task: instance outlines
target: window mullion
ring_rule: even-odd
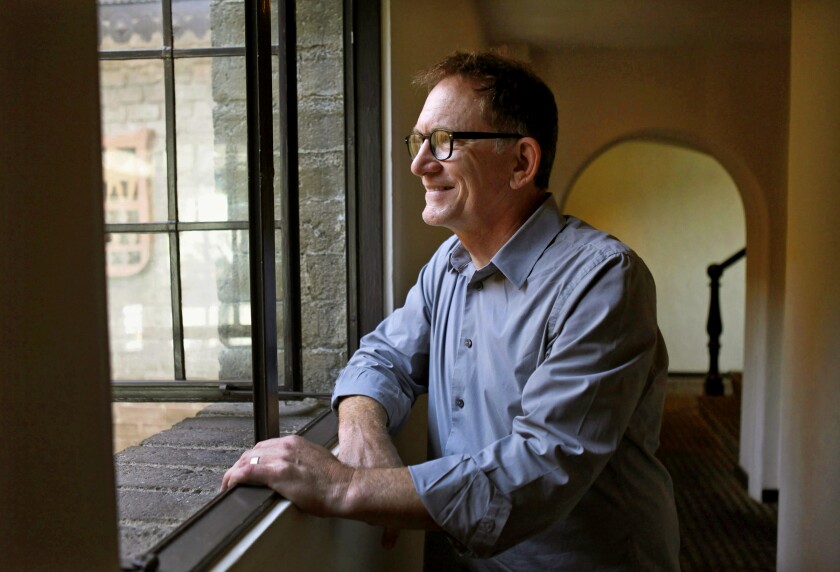
[[[172,321],[174,378],[180,380],[186,380],[181,278],[180,265],[180,236],[177,229],[178,213],[177,162],[175,83],[174,61],[172,54],[174,39],[172,17],[172,0],[162,0],[162,18],[164,50],[162,59],[164,70],[166,147],[167,151],[167,176],[168,220],[175,223],[175,228],[169,232],[170,282]]]
[[[245,0],[246,38],[246,96],[247,100],[249,224],[252,360],[254,387],[254,420],[256,441],[279,436],[277,342],[276,313],[273,166],[273,128],[270,44],[271,20],[270,3],[257,0]]]
[[[288,391],[303,391],[302,359],[300,238],[298,148],[297,40],[296,19],[296,0],[279,0],[278,5],[279,35],[279,141],[281,172],[281,197],[283,252],[283,284],[285,292],[284,317],[284,389]]]

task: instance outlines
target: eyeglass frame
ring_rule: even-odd
[[[425,141],[429,139],[431,155],[438,161],[445,161],[451,158],[454,147],[454,141],[457,139],[473,139],[477,140],[496,139],[519,139],[525,137],[525,135],[514,133],[477,132],[469,131],[452,131],[445,129],[434,129],[428,135],[415,131],[405,137],[405,142],[409,155],[412,160],[419,154],[419,150]],[[441,158],[436,155],[435,151],[437,147],[432,145],[432,136],[440,131],[449,135],[449,152],[445,157]],[[419,136],[422,138],[417,154],[412,154],[410,140],[414,136]]]

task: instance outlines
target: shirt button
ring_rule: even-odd
[[[456,406],[459,408],[463,408],[465,404],[463,399],[459,398],[458,397],[455,401]]]
[[[466,339],[464,343],[467,348],[471,348],[473,344],[472,340],[470,339]]]
[[[481,291],[483,288],[483,282],[478,282],[475,287],[476,290]]]

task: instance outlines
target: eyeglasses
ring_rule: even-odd
[[[455,139],[489,139],[520,138],[525,137],[521,134],[507,133],[463,132],[435,129],[428,136],[418,132],[413,132],[404,139],[411,158],[414,159],[420,151],[424,141],[428,139],[430,143],[431,152],[435,158],[440,161],[446,160],[450,158],[453,150],[453,143]]]

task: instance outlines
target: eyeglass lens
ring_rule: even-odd
[[[452,136],[449,132],[441,130],[435,130],[428,136],[432,153],[435,158],[439,160],[445,160],[451,155],[452,149]],[[424,141],[427,137],[419,133],[412,133],[407,137],[409,151],[412,158],[416,157],[420,150]]]

